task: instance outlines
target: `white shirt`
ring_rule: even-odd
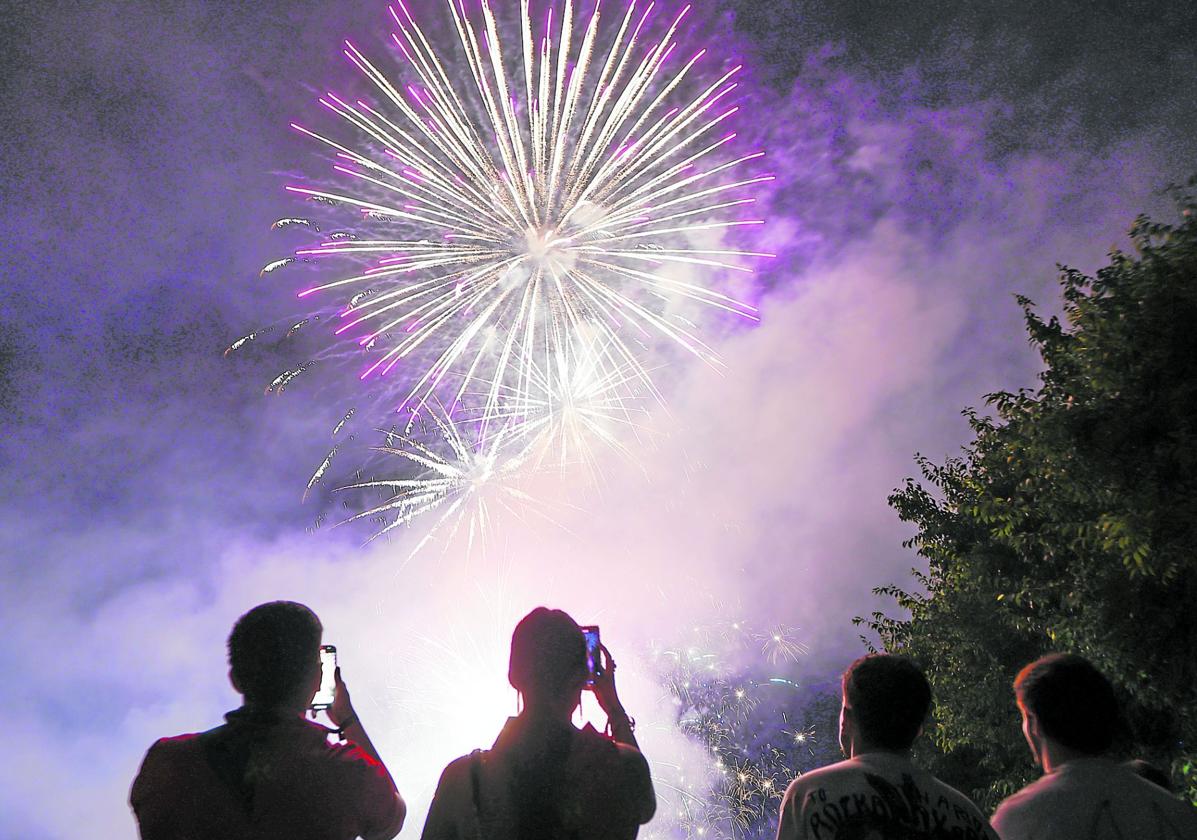
[[[877,752],[864,754],[802,775],[789,785],[782,802],[777,840],[982,840],[996,840],[996,836],[979,810],[967,797],[900,755]]]
[[[991,819],[1001,840],[1197,840],[1197,809],[1113,761],[1102,758],[1085,758],[1067,762],[1002,802]]]

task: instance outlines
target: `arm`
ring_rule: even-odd
[[[642,825],[650,821],[655,813],[657,804],[649,766],[643,754],[636,748],[621,744],[617,744],[624,769],[624,786],[637,824]]]
[[[152,837],[154,830],[153,819],[147,812],[145,804],[157,797],[156,782],[161,771],[156,765],[156,760],[159,754],[159,746],[162,742],[158,741],[148,750],[131,788],[129,802],[139,826],[139,837]]]
[[[617,692],[615,681],[616,664],[605,646],[600,646],[600,653],[605,663],[602,673],[595,679],[593,689],[600,706],[608,718],[608,727],[614,740],[618,743],[639,749],[634,733],[634,722],[624,708]]]
[[[406,805],[399,793],[392,777],[373,744],[353,707],[349,691],[342,679],[339,666],[335,672],[335,685],[334,702],[328,711],[329,717],[347,739],[351,741],[376,763],[389,786],[393,799],[385,809],[386,813],[382,820],[384,824],[370,831],[365,840],[390,840],[398,834],[402,827],[406,816]]]
[[[601,645],[600,652],[605,664],[603,671],[595,680],[594,691],[600,706],[607,715],[609,728],[612,738],[616,743],[625,766],[628,791],[640,824],[647,823],[656,811],[656,800],[648,764],[640,749],[634,735],[634,722],[624,708],[618,696],[615,681],[616,664],[606,647]]]

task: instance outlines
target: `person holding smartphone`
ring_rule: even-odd
[[[538,607],[517,624],[512,638],[509,680],[524,700],[520,715],[509,719],[491,749],[475,751],[450,763],[442,774],[423,831],[423,840],[630,840],[653,815],[656,803],[648,765],[633,736],[634,722],[621,703],[615,686],[615,664],[606,648],[597,643],[597,628],[587,628],[594,640],[588,656],[587,636],[575,621],[563,611]],[[600,734],[590,725],[578,730],[570,721],[585,688],[591,688],[608,718],[609,735]]]
[[[226,723],[205,732],[160,739],[149,749],[129,795],[142,840],[182,840],[186,838],[220,838],[224,840],[346,840],[360,836],[370,840],[390,840],[400,831],[407,811],[392,779],[353,708],[350,695],[336,667],[327,711],[344,743],[329,744],[329,729],[304,718],[321,683],[321,623],[314,613],[303,604],[279,601],[256,606],[237,621],[228,640],[231,683],[244,698],[242,707],[226,715]]]

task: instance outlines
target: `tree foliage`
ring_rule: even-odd
[[[937,465],[919,456],[922,481],[911,479],[889,499],[901,519],[918,527],[909,543],[927,561],[927,573],[915,572],[922,592],[884,588],[910,618],[876,614],[863,622],[877,632],[886,650],[910,654],[927,666],[937,696],[933,754],[923,757],[989,806],[1033,777],[1010,685],[1020,665],[1047,651],[1071,651],[1086,656],[1114,681],[1124,701],[1127,724],[1121,747],[1128,756],[1146,757],[1168,767],[1197,801],[1197,536],[1197,202],[1177,189],[1182,218],[1171,226],[1140,217],[1131,228],[1132,252],[1115,251],[1094,278],[1062,267],[1063,317],[1043,318],[1030,300],[1020,298],[1029,339],[1045,363],[1038,388],[991,394],[986,399],[997,418],[966,412],[974,437],[961,456]]]

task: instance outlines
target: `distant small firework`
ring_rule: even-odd
[[[817,742],[817,734],[814,727],[808,726],[795,729],[788,732],[794,744],[804,748],[810,755],[814,755],[814,746]]]
[[[739,65],[701,77],[705,48],[682,60],[676,38],[688,6],[653,40],[649,5],[639,12],[635,1],[609,21],[597,3],[585,26],[576,23],[573,0],[547,10],[543,26],[535,25],[528,0],[520,2],[519,37],[507,45],[490,0],[481,0],[474,21],[464,4],[446,3],[457,38],[456,59],[447,63],[401,1],[389,10],[398,30],[392,34],[412,83],[394,82],[349,41],[344,53],[381,95],[377,106],[328,94],[319,101],[353,128],[351,139],[336,140],[295,124],[295,128],[334,151],[336,172],[352,180],[353,188],[287,187],[321,203],[357,208],[364,218],[384,223],[384,235],[349,239],[335,235],[295,256],[367,259],[365,271],[306,288],[299,297],[340,289],[354,292],[335,334],[349,334],[375,354],[361,378],[387,374],[406,359],[402,404],[420,411],[435,397],[452,406],[474,393],[486,419],[502,412],[505,394],[535,394],[537,370],[557,377],[555,359],[574,346],[579,331],[592,332],[605,370],[649,380],[641,349],[656,335],[713,364],[718,358],[675,305],[687,301],[755,319],[755,309],[699,281],[698,273],[749,272],[756,253],[718,244],[724,232],[763,223],[745,214],[755,200],[747,192],[773,177],[753,170],[763,152],[733,153],[736,134],[726,128],[739,109],[731,103]],[[268,273],[291,263],[290,257],[265,267]],[[379,291],[367,296],[354,291],[364,285]]]
[[[765,655],[770,663],[775,665],[787,661],[797,661],[799,657],[809,652],[807,646],[799,641],[796,636],[797,628],[793,628],[783,625],[776,625],[766,630],[753,635],[754,640],[760,643],[761,653]]]
[[[792,654],[805,649],[793,628],[778,625],[762,630],[743,620],[715,621],[694,627],[683,643],[655,650],[659,679],[677,709],[677,728],[711,756],[710,772],[703,785],[680,775],[681,768],[659,767],[655,781],[663,798],[662,815],[649,836],[742,840],[774,836],[778,803],[787,786],[797,773],[823,758],[815,728],[807,717],[813,695],[773,669],[779,663],[793,665]],[[795,713],[803,718],[800,726],[790,722]]]

